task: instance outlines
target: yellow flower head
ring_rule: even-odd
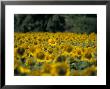
[[[52,64],[45,63],[44,65],[43,63],[42,70],[42,74],[44,75],[45,74],[49,74],[49,76],[52,72],[53,68]]]
[[[55,76],[69,76],[70,74],[70,68],[68,64],[64,63],[57,63],[53,65],[54,67],[52,71],[52,74]]]
[[[49,45],[54,46],[56,45],[56,43],[55,39],[49,39],[48,42]]]
[[[31,72],[31,70],[25,67],[21,66],[20,65],[18,69],[21,74],[27,74]]]

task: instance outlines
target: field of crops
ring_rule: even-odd
[[[97,34],[93,33],[89,34],[83,33],[84,34],[76,33],[63,32],[65,33],[57,32],[58,33],[41,32],[30,32],[28,33],[14,33],[14,75],[23,76],[96,76],[97,74]]]

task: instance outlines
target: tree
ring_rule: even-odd
[[[17,32],[66,32],[64,31],[69,32],[71,32],[84,33],[84,32],[89,33],[93,32],[97,33],[97,18],[96,14],[15,14],[14,19],[14,31]]]

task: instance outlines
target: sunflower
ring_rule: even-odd
[[[48,42],[49,45],[54,46],[56,45],[56,43],[55,39],[49,39]]]
[[[57,63],[58,62],[63,63],[61,62],[66,62],[66,56],[64,55],[60,55],[56,58],[55,62]]]
[[[18,66],[19,68],[20,62],[20,60],[14,59],[14,68],[15,70]]]
[[[72,76],[81,76],[80,72],[82,71],[77,70],[73,70],[71,73]]]
[[[27,57],[32,58],[34,57],[34,53],[30,52],[32,51],[27,51]]]
[[[54,61],[55,58],[53,54],[45,53],[45,62],[48,63]]]
[[[69,76],[70,74],[70,68],[68,64],[64,63],[57,63],[53,65],[54,67],[52,71],[52,75],[57,76]]]
[[[18,56],[17,55],[17,48],[14,48],[14,57]]]
[[[25,65],[29,68],[33,67],[36,63],[36,60],[34,59],[26,59]]]
[[[44,65],[43,63],[42,70],[42,74],[45,75],[46,74],[47,75],[51,75],[53,68],[52,64],[45,63]]]
[[[17,54],[19,54],[21,56],[24,54],[25,50],[24,48],[20,47],[17,49]]]
[[[21,74],[27,74],[31,72],[31,70],[25,67],[21,66],[20,67],[19,65],[18,70]]]
[[[68,52],[69,54],[71,52],[73,48],[71,47],[73,46],[68,45],[66,46],[65,46],[64,50]]]
[[[36,51],[36,46],[32,46],[32,48],[31,46],[29,50],[33,53]]]
[[[30,76],[41,76],[42,72],[41,74],[41,70],[33,70],[27,74]]]
[[[92,58],[92,54],[89,52],[85,54],[85,58],[90,59]]]
[[[44,52],[39,52],[35,54],[35,58],[37,61],[38,62],[44,62],[45,60],[45,56]]]
[[[82,69],[81,75],[84,76],[96,76],[97,74],[97,70],[96,66],[93,65],[93,66],[87,68],[83,70]]]
[[[44,59],[45,56],[43,52],[40,52],[36,54],[36,57],[39,59]]]

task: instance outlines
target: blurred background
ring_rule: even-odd
[[[14,17],[14,32],[25,32],[23,33],[28,32],[68,32],[83,33],[88,33],[86,34],[93,32],[97,33],[97,15],[95,14],[15,14]]]

